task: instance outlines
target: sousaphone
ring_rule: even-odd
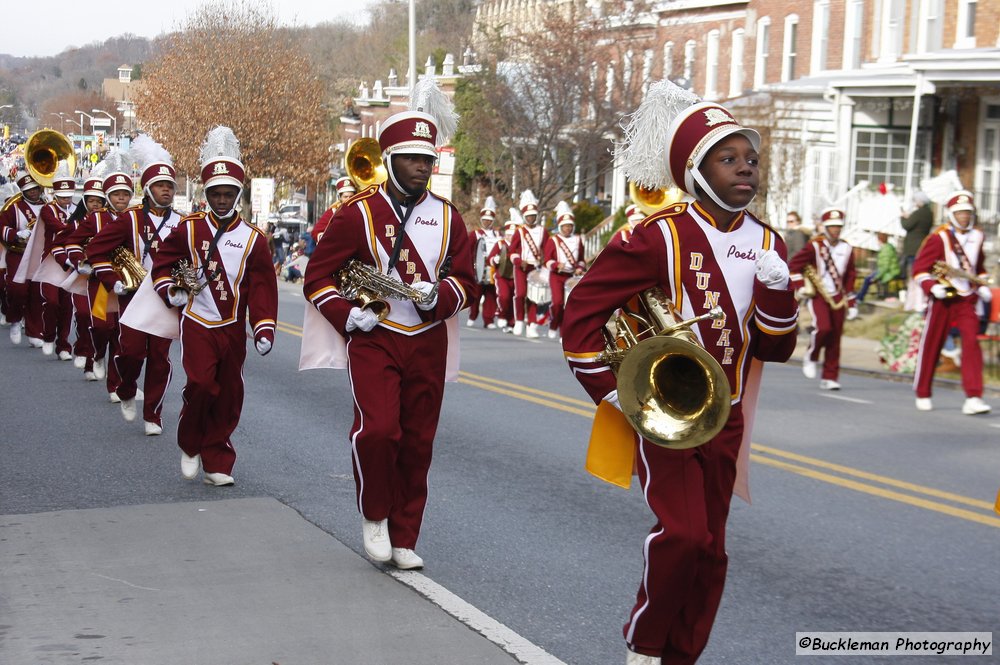
[[[38,184],[44,187],[52,186],[57,167],[60,161],[65,160],[68,165],[70,173],[75,173],[76,167],[74,148],[70,140],[62,133],[49,129],[42,129],[33,133],[24,145],[24,156],[27,171]]]

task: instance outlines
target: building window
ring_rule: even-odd
[[[793,14],[786,17],[784,24],[784,37],[781,82],[785,82],[796,78],[797,43],[798,19],[797,15]]]
[[[768,80],[766,75],[769,49],[770,27],[770,17],[765,17],[757,20],[754,80],[754,88],[758,89],[764,86]]]
[[[653,59],[654,54],[652,49],[645,49],[643,55],[642,78],[642,92],[644,97],[651,82],[652,75]]]
[[[852,181],[855,185],[862,181],[867,181],[873,185],[884,183],[892,183],[900,192],[905,188],[909,131],[903,130],[855,129],[854,175]],[[919,180],[927,171],[927,142],[918,140],[916,158],[914,164],[914,185],[918,184]]]
[[[663,47],[663,79],[671,79],[673,75],[674,63],[674,43],[671,41],[667,41]]]
[[[810,61],[810,74],[814,75],[829,68],[827,62],[828,44],[830,29],[830,0],[816,0],[813,5],[812,47]]]
[[[843,69],[851,70],[860,68],[862,51],[863,37],[864,0],[848,0],[845,10],[844,42],[844,48],[842,64]]]
[[[942,14],[943,14],[942,0],[920,0],[920,23],[917,29],[917,53],[926,53],[930,51],[940,51],[943,43],[941,37],[944,23]]]
[[[959,0],[958,5],[958,16],[956,24],[956,37],[954,48],[975,48],[976,44],[975,33],[975,25],[977,4],[977,0]]]
[[[711,30],[707,37],[706,60],[705,99],[711,100],[719,98],[718,87],[718,75],[720,36],[720,30]]]
[[[684,62],[683,76],[686,88],[691,89],[692,87],[692,82],[696,49],[696,43],[694,40],[690,40],[685,43]]]
[[[605,89],[605,94],[604,99],[605,103],[611,103],[615,84],[615,63],[608,63],[606,70]]]
[[[743,29],[737,29],[733,31],[732,42],[730,70],[729,97],[738,97],[742,92],[743,87],[744,67],[743,63],[744,55],[744,49],[745,33]]]
[[[881,34],[878,56],[878,62],[894,62],[902,55],[903,45],[904,20],[906,15],[907,5],[906,0],[881,0],[882,15],[880,20]]]
[[[628,95],[632,82],[632,73],[634,53],[629,49],[625,54],[623,61],[622,80],[623,92]]]

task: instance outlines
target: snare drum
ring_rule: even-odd
[[[527,285],[526,298],[538,305],[545,305],[551,303],[551,288],[549,282],[549,270],[542,268],[538,268],[527,275]]]
[[[575,275],[566,280],[564,287],[564,305],[566,301],[567,302],[571,292],[574,287],[578,284],[582,277],[583,276]]]

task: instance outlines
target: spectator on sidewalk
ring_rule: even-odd
[[[903,244],[902,259],[902,276],[906,279],[912,277],[913,262],[924,240],[930,233],[933,226],[933,214],[929,198],[923,191],[917,191],[914,196],[914,202],[917,207],[907,215],[901,216],[901,224],[906,233]]]
[[[809,241],[809,235],[801,228],[801,218],[798,212],[794,211],[790,211],[786,217],[786,223],[787,227],[783,235],[788,253],[787,255],[791,257],[798,253]]]
[[[877,257],[876,269],[864,279],[863,284],[857,295],[857,301],[862,303],[873,282],[878,282],[878,297],[883,299],[894,294],[890,292],[891,282],[900,276],[900,264],[898,255],[894,244],[890,242],[888,234],[879,232],[876,236],[880,245]]]

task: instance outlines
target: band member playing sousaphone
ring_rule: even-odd
[[[626,125],[625,153],[616,156],[629,178],[648,188],[662,188],[674,182],[689,196],[649,216],[626,242],[612,243],[603,249],[569,297],[563,323],[563,349],[571,370],[598,406],[587,469],[627,488],[635,468],[656,523],[643,545],[644,569],[635,605],[624,628],[628,664],[695,663],[706,645],[722,595],[727,569],[725,530],[733,490],[746,499],[745,470],[761,361],[786,361],[796,343],[797,306],[789,284],[781,236],[746,211],[759,186],[759,132],[741,126],[726,110],[666,81],[652,84],[640,109]],[[620,348],[609,348],[604,326],[615,311],[627,307],[636,294],[665,317],[627,351],[615,377],[612,361]],[[678,438],[671,422],[695,429]],[[672,337],[678,324],[693,341]],[[670,400],[653,404],[662,389],[673,395]],[[667,416],[651,423],[644,419],[650,414]]]
[[[317,221],[312,232],[317,243],[325,232],[333,215],[339,207],[356,193],[356,188],[352,180],[349,176],[343,176],[336,181],[335,186],[337,197],[336,201],[323,213]]]
[[[0,238],[5,246],[6,269],[5,278],[6,282],[7,318],[11,326],[9,335],[12,343],[19,346],[23,334],[27,335],[30,346],[42,347],[40,291],[35,296],[31,290],[32,284],[26,280],[19,281],[15,279],[24,256],[27,243],[44,205],[43,189],[29,173],[22,171],[17,173],[16,182],[19,192],[9,199],[0,212]],[[28,320],[33,316],[29,311],[29,300],[37,300],[37,321]]]
[[[511,333],[514,320],[513,298],[514,294],[514,266],[510,258],[510,243],[522,221],[516,208],[509,208],[510,219],[505,223],[503,237],[496,243],[487,258],[488,263],[493,267],[494,284],[497,292],[497,326],[505,333]]]
[[[427,478],[446,376],[458,371],[447,362],[457,354],[456,315],[478,296],[467,230],[457,209],[449,202],[426,189],[437,154],[436,146],[453,133],[456,119],[448,100],[431,79],[423,79],[415,86],[410,111],[396,113],[383,122],[377,139],[389,178],[385,182],[362,191],[337,210],[305,269],[304,294],[315,309],[307,308],[300,367],[348,367],[356,417],[350,434],[358,507],[363,519],[363,543],[368,557],[403,569],[422,568],[423,560],[415,552],[427,496]],[[416,299],[391,299],[385,319],[380,321],[377,312],[345,297],[357,286],[340,283],[338,275],[354,259],[379,275],[369,286],[376,292],[385,278],[424,295]],[[323,318],[319,327],[312,318],[317,311]],[[442,273],[450,261],[451,273],[445,278]],[[327,323],[337,335],[329,337]]]
[[[988,307],[992,299],[992,291],[988,283],[983,250],[984,233],[975,227],[976,211],[973,195],[964,189],[950,194],[945,207],[948,222],[932,231],[920,247],[913,265],[914,281],[930,299],[920,340],[914,383],[917,410],[930,411],[934,371],[946,336],[953,327],[959,330],[961,341],[961,376],[966,398],[962,407],[962,414],[974,415],[991,412],[991,407],[983,401],[983,357],[977,338],[980,318],[976,308]]]
[[[239,142],[229,127],[217,127],[210,130],[200,151],[201,177],[209,210],[188,215],[161,245],[152,268],[153,287],[165,304],[180,311],[180,341],[186,380],[176,437],[181,451],[181,472],[186,479],[193,479],[203,470],[203,483],[217,487],[235,484],[232,474],[237,455],[231,437],[241,418],[244,394],[243,368],[246,357],[247,325],[251,327],[256,350],[261,356],[269,353],[273,345],[277,313],[277,284],[265,235],[244,220],[236,209],[243,191],[245,174]]]
[[[494,248],[500,240],[500,235],[494,228],[497,211],[495,201],[492,196],[488,196],[480,212],[480,228],[470,231],[469,238],[472,249],[474,269],[481,292],[483,322],[484,328],[496,328],[494,321],[497,311],[497,292],[495,282],[495,267],[489,263],[488,258]],[[471,301],[467,323],[469,327],[474,326],[480,310],[480,302],[478,299]]]
[[[566,291],[569,280],[580,277],[585,272],[584,250],[582,237],[575,233],[575,216],[568,204],[561,200],[556,207],[557,234],[550,235],[545,247],[545,266],[548,270],[552,298],[548,337],[554,339],[558,337],[563,315]]]
[[[147,277],[161,243],[179,224],[181,217],[172,207],[176,186],[175,173],[172,158],[163,146],[144,134],[131,143],[130,154],[141,167],[140,185],[145,193],[141,205],[129,208],[112,223],[102,228],[93,238],[86,248],[87,261],[107,291],[117,297],[109,307],[118,309],[123,317],[131,303],[134,293],[142,279],[137,273],[145,271]],[[119,401],[123,417],[128,423],[136,419],[137,381],[145,363],[143,418],[145,433],[152,437],[162,433],[161,415],[164,395],[171,375],[171,366],[169,354],[171,339],[135,328],[122,320],[120,324],[119,351],[113,359],[121,382],[110,400]]]
[[[515,322],[512,334],[534,338],[538,338],[538,306],[547,304],[538,295],[534,301],[529,296],[529,278],[532,273],[544,267],[544,247],[549,235],[547,230],[539,222],[538,200],[530,189],[521,193],[519,205],[524,224],[517,229],[510,245],[511,259],[514,265],[514,310]],[[548,280],[545,276],[539,282],[548,292]],[[525,320],[528,324],[525,332]]]
[[[844,211],[831,207],[822,211],[820,219],[824,233],[812,239],[789,263],[793,288],[797,289],[806,285],[807,280],[814,287],[816,294],[808,299],[806,304],[814,325],[802,367],[803,374],[810,379],[816,378],[818,362],[822,353],[823,364],[819,389],[824,390],[839,390],[840,349],[845,320],[853,320],[858,314],[853,287],[856,276],[852,246],[840,238],[844,223]]]

